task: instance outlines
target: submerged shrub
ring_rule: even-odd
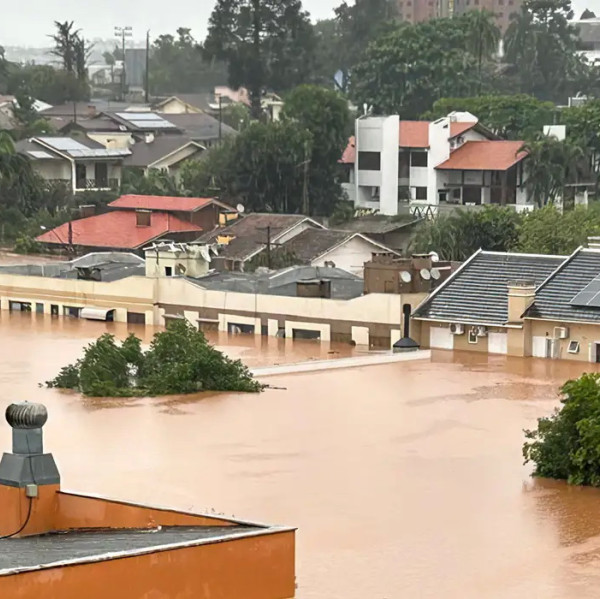
[[[105,334],[85,349],[83,357],[74,364],[63,368],[55,379],[47,382],[48,387],[75,389],[89,396],[126,396],[184,394],[202,391],[226,391],[259,392],[262,388],[241,361],[230,359],[210,345],[203,334],[192,327],[186,320],[170,322],[166,330],[155,334],[149,350],[143,353],[140,339],[132,334],[121,345],[117,344],[113,335]]]

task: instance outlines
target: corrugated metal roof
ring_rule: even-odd
[[[533,280],[539,286],[565,261],[566,257],[487,252],[480,252],[460,269],[433,295],[415,311],[414,316],[436,320],[493,324],[505,324],[508,319],[508,296],[507,283],[512,280]],[[600,259],[597,265],[600,272]]]
[[[526,311],[526,316],[534,318],[540,318],[557,321],[575,321],[600,322],[600,308],[571,305],[571,300],[596,277],[600,274],[600,252],[587,249],[581,249],[569,260],[542,286],[537,290],[535,303]]]

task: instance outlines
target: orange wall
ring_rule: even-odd
[[[294,544],[294,532],[290,531],[121,559],[24,573],[0,577],[0,597],[15,599],[109,599],[289,599],[295,595]]]
[[[0,536],[11,535],[17,531],[27,519],[29,500],[25,494],[25,489],[0,485]],[[54,518],[56,511],[58,485],[38,486],[38,498],[31,499],[31,515],[28,525],[18,536],[38,534],[54,529]]]
[[[82,496],[61,492],[57,496],[57,512],[54,527],[57,531],[78,528],[152,528],[158,525],[167,526],[227,526],[236,525],[236,522],[225,519],[183,513],[172,510],[152,508],[105,499]]]

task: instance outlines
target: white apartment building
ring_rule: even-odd
[[[344,153],[341,162],[345,169],[344,189],[357,208],[369,209],[385,215],[397,215],[402,205],[437,207],[446,204],[475,205],[494,203],[512,205],[521,210],[534,208],[527,201],[525,190],[525,173],[523,165],[527,153],[522,150],[523,142],[501,140],[480,124],[475,116],[467,112],[454,112],[436,121],[401,121],[397,115],[380,117],[362,117],[356,120],[355,133]]]

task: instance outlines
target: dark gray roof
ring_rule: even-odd
[[[243,293],[263,294],[296,297],[296,282],[305,280],[326,279],[331,281],[331,290],[332,298],[341,299],[349,299],[363,295],[363,279],[353,274],[338,268],[302,266],[295,266],[276,271],[260,274],[232,272],[223,272],[213,273],[197,279],[187,279],[191,282],[205,289]]]
[[[459,323],[504,324],[508,321],[508,300],[507,285],[510,280],[532,280],[539,286],[565,261],[567,257],[502,253],[479,251],[430,296],[414,313],[415,317],[446,321],[454,321]]]
[[[177,126],[184,134],[193,139],[198,141],[207,140],[215,140],[219,138],[219,122],[217,118],[205,113],[186,113],[182,114],[164,114],[163,116],[170,122]],[[226,136],[236,135],[237,131],[231,127],[223,123],[221,135]]]
[[[253,213],[247,215],[228,226],[214,230],[201,236],[197,241],[204,243],[214,243],[218,236],[232,236],[233,238],[228,244],[219,250],[219,257],[236,260],[245,260],[260,249],[262,244],[266,244],[267,227],[270,227],[271,241],[276,242],[278,236],[308,218],[302,215]]]
[[[346,231],[342,231],[326,229],[309,228],[285,243],[281,245],[279,249],[292,254],[302,263],[309,263],[316,258],[355,235]]]
[[[191,143],[195,143],[190,139],[181,135],[157,135],[151,143],[147,143],[143,140],[139,141],[130,147],[132,154],[124,160],[124,166],[141,167],[146,167]],[[203,148],[197,147],[198,152]]]
[[[73,560],[93,561],[127,556],[106,555],[123,552],[133,554],[157,550],[164,550],[166,546],[184,543],[193,544],[246,533],[260,533],[269,530],[261,527],[238,525],[230,527],[220,526],[192,527],[164,527],[155,531],[147,530],[123,530],[119,529],[101,530],[80,530],[10,539],[0,540],[0,571],[7,570],[49,567]]]
[[[108,110],[116,111],[127,110],[147,110],[147,105],[122,102],[114,102],[101,99],[93,99],[86,102],[77,102],[74,106],[73,102],[68,102],[60,105],[56,105],[41,111],[39,114],[46,117],[60,116],[71,117],[75,114],[80,118],[91,117]]]
[[[357,232],[365,234],[383,234],[409,227],[418,224],[422,220],[409,215],[399,220],[398,218],[381,215],[367,215],[369,216],[358,217],[335,226],[337,229]]]
[[[132,276],[145,276],[145,260],[133,254],[125,252],[94,252],[71,261],[60,261],[42,264],[18,265],[12,265],[0,266],[0,273],[54,278],[71,279],[95,277],[91,280],[100,280],[104,282],[109,282],[123,279]]]
[[[558,321],[585,321],[596,322],[600,321],[600,308],[570,305],[570,301],[600,273],[600,252],[595,250],[581,249],[558,269],[546,283],[537,290],[534,304],[527,310],[525,315],[532,318],[540,318]]]

